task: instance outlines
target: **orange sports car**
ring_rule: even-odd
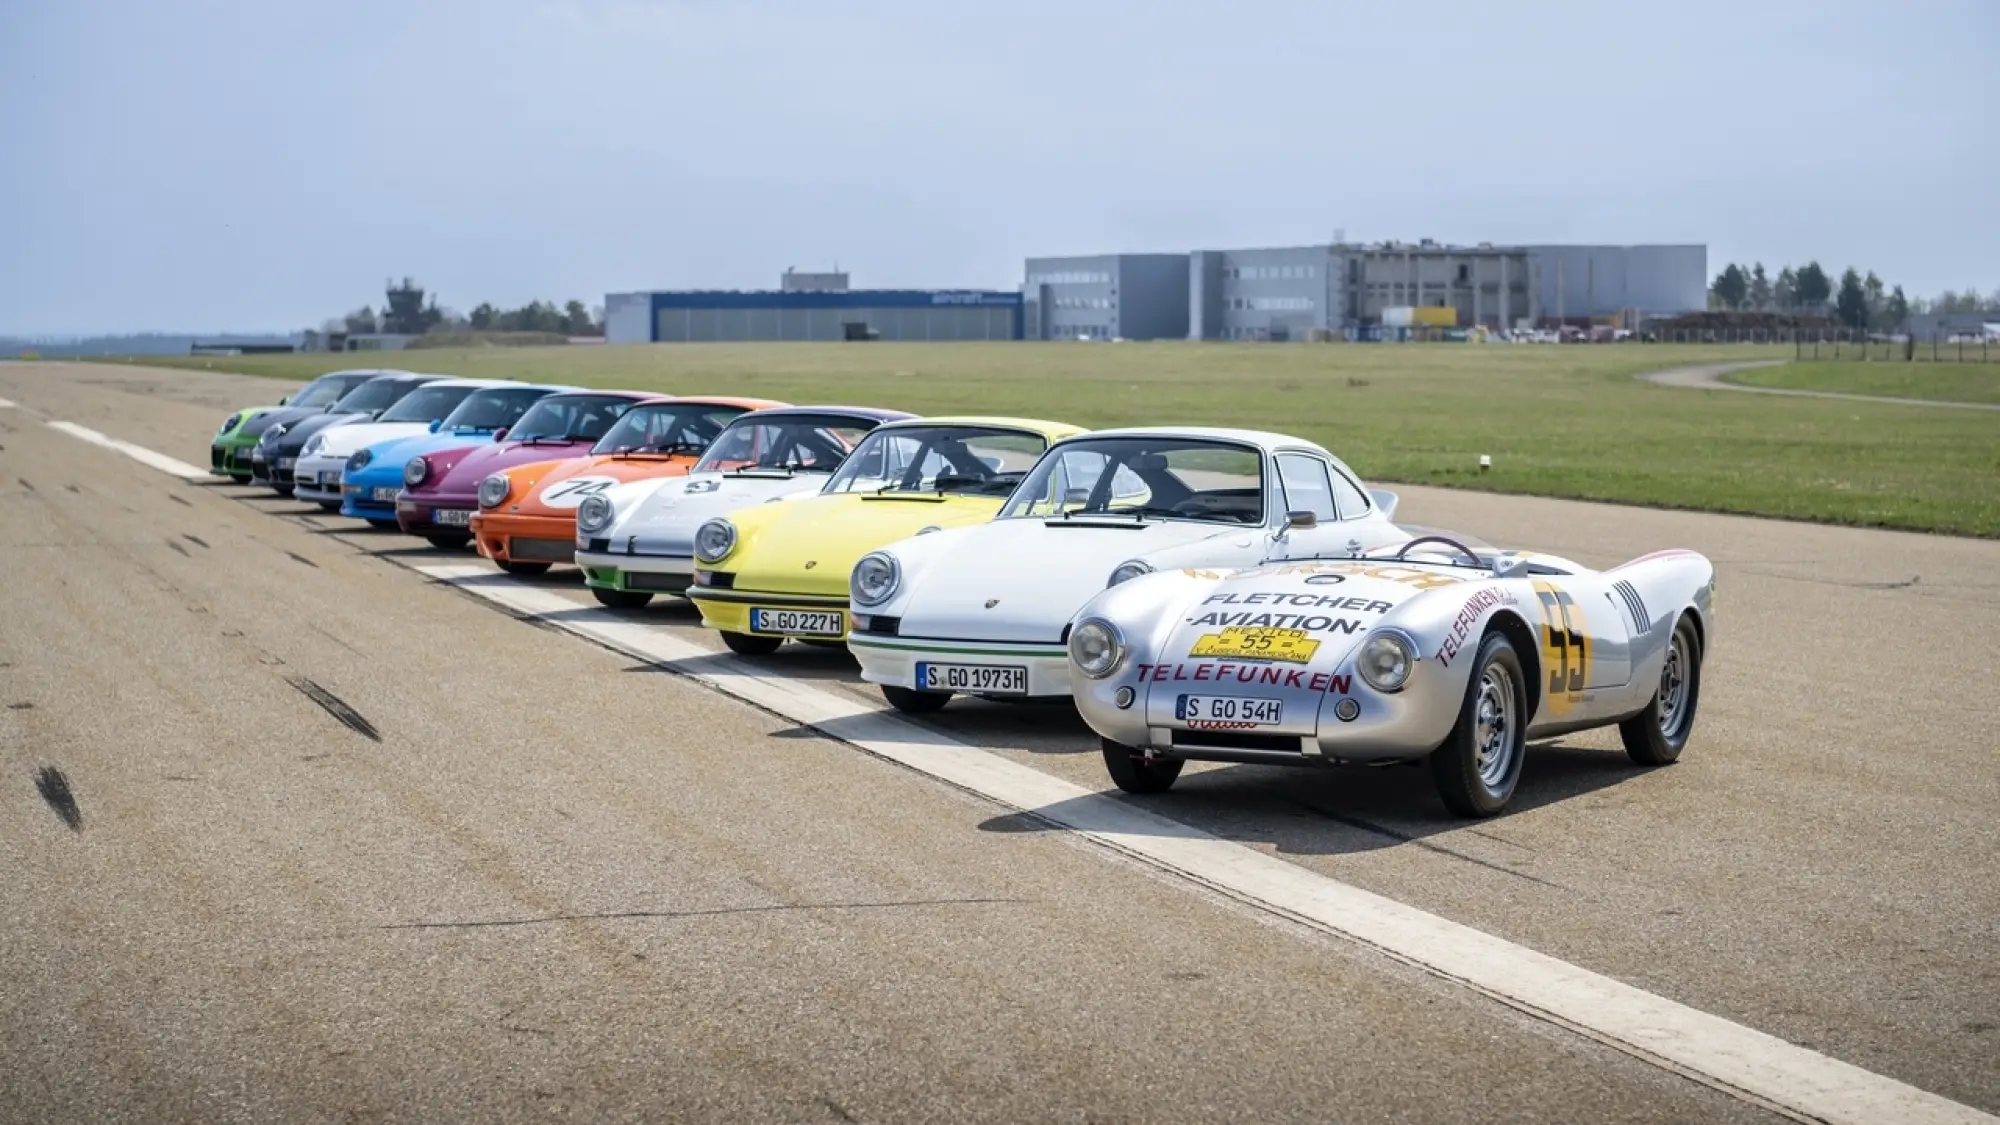
[[[788,403],[754,398],[687,396],[660,398],[631,407],[586,455],[519,465],[484,478],[479,485],[477,512],[468,521],[480,554],[510,573],[531,575],[545,572],[555,563],[572,563],[576,538],[575,511],[585,498],[627,481],[684,475],[727,424],[738,415]]]

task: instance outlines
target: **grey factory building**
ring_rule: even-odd
[[[1333,243],[1313,246],[1027,259],[1024,272],[1025,337],[1032,339],[1115,339],[1292,340],[1357,335],[1383,323],[1385,310],[1411,307],[1450,308],[1447,318],[1456,326],[1499,328],[1596,317],[1673,315],[1706,307],[1706,247],[1699,245],[1653,246],[1454,246],[1424,240],[1412,243]]]
[[[647,291],[606,294],[606,343],[729,342],[874,340],[927,341],[1020,340],[1023,335],[1023,297],[1019,292],[978,290],[849,290],[845,273],[801,274],[787,271],[778,290]]]

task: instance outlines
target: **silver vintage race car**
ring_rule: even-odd
[[[1486,817],[1502,811],[1516,790],[1528,739],[1616,724],[1631,759],[1646,766],[1671,763],[1686,744],[1699,702],[1703,656],[1713,642],[1715,569],[1707,558],[1688,550],[1660,551],[1600,572],[1552,555],[1500,550],[1462,536],[1427,535],[1356,558],[1292,561],[1245,569],[1166,569],[1105,589],[1076,614],[1067,642],[1074,698],[1085,721],[1102,737],[1106,767],[1121,790],[1158,793],[1172,786],[1187,759],[1295,765],[1405,762],[1427,757],[1440,797],[1459,816]]]

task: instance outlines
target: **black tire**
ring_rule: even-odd
[[[1691,617],[1684,614],[1676,624],[1662,672],[1660,687],[1644,711],[1618,724],[1621,739],[1631,760],[1642,766],[1664,766],[1676,762],[1691,732],[1699,702],[1703,656],[1699,634]]]
[[[502,561],[497,564],[507,573],[518,576],[537,576],[545,573],[551,569],[552,564],[545,562],[528,562]]]
[[[341,506],[340,502],[336,501],[330,502],[318,501],[318,506],[324,511],[331,513],[338,513]]]
[[[470,534],[454,533],[441,533],[437,534],[428,534],[424,537],[434,547],[441,550],[461,550],[470,544],[471,538]]]
[[[620,590],[592,586],[590,591],[599,603],[610,608],[632,610],[640,609],[649,604],[653,597],[652,592]]]
[[[272,485],[272,491],[278,496],[286,498],[292,498],[294,491],[294,486],[284,485]]]
[[[1519,656],[1504,634],[1493,631],[1482,640],[1475,659],[1469,662],[1470,676],[1456,724],[1429,759],[1434,783],[1441,799],[1453,814],[1470,818],[1490,817],[1502,811],[1515,793],[1525,756],[1527,726],[1529,715],[1525,677]]]
[[[396,531],[401,529],[397,520],[391,519],[370,518],[366,520],[372,528],[379,530]]]
[[[1148,762],[1137,749],[1107,739],[1101,739],[1102,751],[1107,771],[1118,788],[1129,793],[1147,795],[1164,793],[1172,788],[1186,763],[1182,759],[1156,757]]]
[[[743,656],[765,656],[776,652],[783,644],[783,638],[753,635],[723,631],[721,635],[723,642],[731,651]]]
[[[950,701],[952,693],[925,691],[881,684],[881,690],[886,700],[897,710],[912,714],[924,714],[938,712]]]

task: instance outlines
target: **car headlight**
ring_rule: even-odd
[[[368,466],[372,460],[372,453],[366,448],[357,451],[349,457],[345,464],[345,471],[350,472],[360,471]]]
[[[900,567],[893,556],[878,552],[866,555],[858,561],[850,576],[850,597],[855,604],[867,607],[878,606],[885,602],[895,593],[900,581]]]
[[[317,455],[324,446],[324,437],[319,434],[313,434],[306,442],[302,450],[302,456],[309,457]]]
[[[422,483],[428,475],[428,463],[422,456],[412,457],[406,464],[403,473],[403,479],[406,486],[413,487]]]
[[[613,520],[613,506],[605,496],[593,494],[585,498],[578,506],[576,516],[578,530],[586,534],[594,534],[609,527]]]
[[[1389,693],[1400,691],[1406,684],[1413,669],[1416,656],[1414,643],[1401,633],[1387,630],[1373,633],[1361,644],[1357,661],[1357,670],[1365,682],[1378,691]]]
[[[694,550],[697,560],[708,563],[718,562],[729,554],[736,542],[737,533],[733,524],[725,518],[715,518],[706,522],[697,530],[694,541]]]
[[[1082,623],[1071,630],[1067,648],[1071,659],[1077,668],[1090,678],[1101,679],[1113,673],[1124,661],[1127,651],[1123,637],[1116,627],[1107,621],[1093,618]]]
[[[477,499],[481,508],[493,508],[501,504],[507,497],[511,489],[511,483],[505,475],[493,474],[484,478],[479,485]]]
[[[1136,577],[1152,572],[1153,568],[1149,565],[1141,561],[1133,560],[1120,565],[1112,571],[1107,584],[1107,588],[1115,586]]]

